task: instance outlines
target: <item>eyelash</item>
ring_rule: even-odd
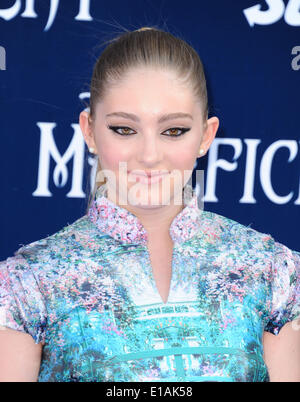
[[[110,129],[116,133],[122,136],[127,137],[135,134],[130,133],[132,134],[122,134],[117,131],[119,129],[128,129],[133,130],[126,126],[106,126]],[[190,130],[190,128],[177,127],[173,127],[166,130],[165,131],[173,130],[175,129],[183,131],[180,134],[174,135],[163,134],[163,135],[171,137],[177,137],[181,136],[186,133],[186,132]]]

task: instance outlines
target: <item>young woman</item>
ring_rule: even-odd
[[[199,208],[195,191],[186,191],[197,158],[206,154],[218,130],[219,122],[217,117],[208,118],[206,82],[201,61],[195,50],[182,40],[159,29],[144,28],[124,33],[106,47],[95,65],[91,82],[90,110],[80,113],[80,124],[86,144],[98,159],[96,180],[86,215],[51,236],[22,247],[0,265],[0,381],[98,381],[102,382],[133,381],[175,381],[179,382],[220,381],[300,381],[300,323],[297,319],[300,313],[300,254],[275,241],[271,235],[262,233],[225,217]]]

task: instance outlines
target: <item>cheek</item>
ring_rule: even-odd
[[[97,141],[96,140],[97,147],[99,151],[99,156],[102,168],[109,169],[116,172],[119,168],[119,162],[127,162],[129,159],[129,152],[128,148],[118,141],[114,141],[110,138],[105,138],[105,136],[101,136],[103,137]]]
[[[169,158],[170,164],[174,169],[178,169],[182,171],[185,170],[193,170],[197,155],[197,153],[194,146],[184,145],[182,145],[178,147],[179,148],[170,153],[169,154]]]

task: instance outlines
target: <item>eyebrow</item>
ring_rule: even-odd
[[[181,112],[177,112],[175,113],[171,113],[163,115],[158,119],[158,123],[160,123],[164,122],[168,120],[179,118],[191,118],[189,119],[193,120],[193,118],[191,114]],[[106,115],[106,117],[114,116],[127,118],[132,120],[136,122],[140,122],[140,119],[135,115],[130,113],[122,112],[114,112]]]

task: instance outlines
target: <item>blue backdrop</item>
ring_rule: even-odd
[[[86,105],[93,65],[101,50],[98,45],[126,29],[133,30],[148,25],[155,25],[185,39],[198,51],[205,67],[209,94],[210,116],[216,115],[220,120],[220,128],[208,154],[202,159],[197,169],[205,169],[205,208],[272,235],[277,240],[299,251],[300,169],[299,114],[300,62],[300,0],[183,1],[98,0],[0,0],[0,21],[1,183],[1,234],[0,259],[8,258],[20,246],[48,236],[85,214],[89,179],[87,150],[78,124],[79,113]]]

